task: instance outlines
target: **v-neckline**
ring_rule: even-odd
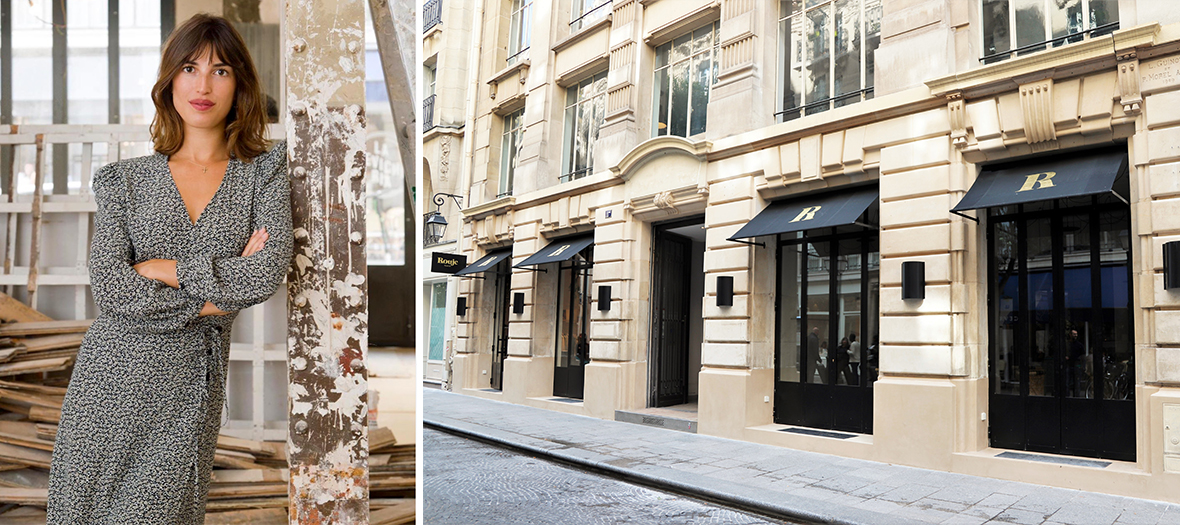
[[[195,221],[189,216],[187,204],[184,199],[177,185],[169,163],[169,156],[160,154],[164,161],[166,174],[173,192],[177,198],[181,205],[181,209],[185,221],[191,229],[196,227],[222,191],[231,172],[231,168],[236,159],[231,156],[227,164],[221,181],[216,191],[200,212]]]

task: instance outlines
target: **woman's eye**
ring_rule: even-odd
[[[218,69],[215,73],[221,76],[228,76],[229,74],[228,70],[222,69]]]
[[[183,66],[182,71],[186,73],[190,73],[194,72],[195,69],[191,66]]]

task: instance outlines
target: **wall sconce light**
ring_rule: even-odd
[[[733,286],[734,278],[731,276],[718,276],[717,281],[717,307],[731,307],[733,304]]]
[[[925,298],[925,281],[924,262],[920,261],[907,261],[902,263],[902,300],[920,300]]]
[[[524,302],[524,292],[515,292],[513,296],[513,305],[512,309],[514,314],[523,314],[525,305]]]
[[[607,285],[602,285],[598,287],[598,304],[597,309],[600,311],[609,311],[611,307],[611,286]]]
[[[458,316],[464,316],[466,312],[467,308],[467,297],[457,297],[456,312]]]
[[[436,193],[432,199],[436,206],[436,210],[429,215],[424,224],[424,238],[425,244],[430,245],[439,243],[445,234],[448,224],[445,218],[441,212],[441,207],[445,202],[445,197],[451,197],[455,202],[457,207],[461,209],[460,202],[462,197],[457,195],[445,193]]]
[[[1163,244],[1164,289],[1170,289],[1180,288],[1180,241],[1171,241]]]

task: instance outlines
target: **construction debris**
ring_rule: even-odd
[[[44,525],[50,463],[64,395],[84,333],[93,321],[55,321],[0,292],[0,523]],[[221,434],[218,441],[208,498],[206,523],[223,525],[244,524],[287,524],[289,475],[286,443],[248,440]],[[393,433],[385,427],[370,431],[370,503],[372,524],[402,524],[415,522],[415,445],[398,445]]]

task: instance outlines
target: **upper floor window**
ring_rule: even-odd
[[[531,8],[534,0],[511,0],[511,10],[508,56],[507,61],[509,65],[528,57],[526,53],[529,49],[532,24],[532,15]]]
[[[982,0],[981,18],[982,22],[983,56],[980,60],[984,63],[990,63],[1059,46],[1118,30],[1118,0]]]
[[[595,22],[604,18],[611,12],[610,6],[612,0],[571,0],[571,19],[570,28],[571,34],[576,32],[583,28],[591,25]]]
[[[583,81],[577,85],[568,88],[565,115],[565,138],[563,152],[563,173],[561,183],[581,178],[593,172],[593,152],[605,114],[605,103],[607,80],[604,72]]]
[[[806,0],[784,0],[781,4],[779,28],[779,52],[782,71],[779,86],[779,121],[786,121],[872,98],[874,82],[874,53],[880,42],[881,0],[838,0],[832,1]]]
[[[671,135],[687,137],[705,132],[708,99],[711,88],[717,78],[719,61],[718,22],[714,22],[656,48],[656,53],[653,113],[653,136]]]
[[[522,109],[504,117],[504,125],[502,139],[500,177],[497,197],[503,197],[512,194],[514,173],[518,163],[523,134],[523,109]]]

